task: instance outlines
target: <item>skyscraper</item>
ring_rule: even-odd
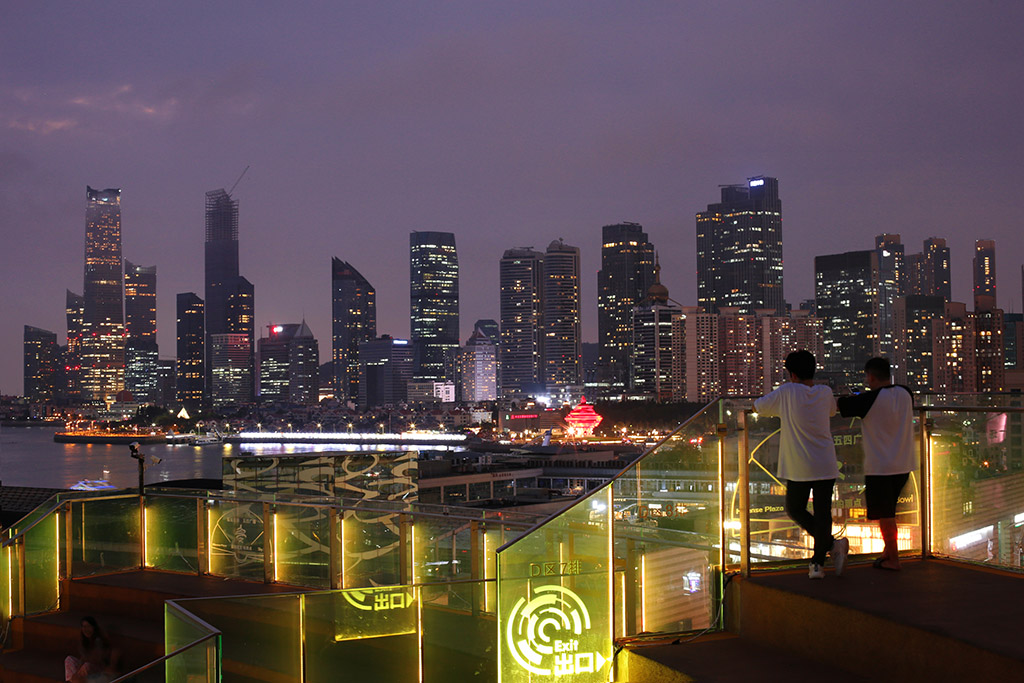
[[[158,366],[158,355],[156,313],[156,267],[142,267],[125,260],[125,326],[126,336],[125,359],[125,387],[139,404],[157,402]]]
[[[414,376],[417,380],[440,381],[445,379],[445,357],[448,350],[459,348],[459,268],[454,234],[446,232],[422,231],[410,233],[410,305],[411,338],[414,356]]]
[[[598,274],[599,379],[608,384],[610,391],[620,393],[625,390],[630,378],[629,365],[633,310],[637,306],[643,304],[654,281],[654,249],[641,225],[627,222],[602,227],[602,266]]]
[[[940,393],[973,393],[977,391],[977,367],[975,349],[976,336],[974,315],[968,313],[966,305],[958,302],[949,302],[945,304],[943,319],[934,323],[933,376],[933,390]]]
[[[644,395],[659,401],[672,401],[674,380],[673,373],[673,322],[681,313],[681,309],[670,302],[668,290],[660,281],[660,265],[654,264],[654,281],[639,304],[633,307],[631,314],[631,333],[628,349],[629,389],[631,393]]]
[[[504,398],[535,394],[543,385],[542,363],[543,341],[543,277],[544,255],[529,248],[515,248],[504,251],[499,265],[501,342],[499,348],[499,367],[501,392]]]
[[[973,260],[973,291],[976,311],[986,306],[996,306],[996,273],[995,242],[991,240],[976,240],[975,247],[975,254]]]
[[[742,313],[752,314],[758,309],[784,310],[782,244],[782,208],[777,179],[763,176],[748,179],[746,185],[730,185],[721,187],[721,203],[707,205],[707,210],[696,214],[698,294],[698,304],[711,314],[721,307],[736,307]]]
[[[72,405],[82,403],[82,382],[81,351],[83,335],[84,297],[67,290],[66,295],[66,315],[67,345],[65,353],[65,370],[67,398]]]
[[[951,301],[950,251],[944,238],[932,237],[924,241],[924,251],[919,254],[914,254],[909,257],[909,279],[907,289],[907,294],[930,296],[941,296],[947,301]]]
[[[252,402],[254,397],[253,351],[250,337],[244,333],[224,333],[207,336],[209,347],[208,355],[213,368],[210,376],[212,384],[209,391],[212,408],[219,410],[229,410]]]
[[[544,257],[543,298],[543,374],[546,391],[555,393],[581,385],[581,333],[579,273],[580,269],[580,256],[578,247],[567,245],[560,239],[550,243]]]
[[[178,293],[176,300],[177,312],[176,378],[175,383],[177,401],[193,412],[197,410],[204,404],[206,379],[205,366],[205,345],[206,341],[204,301],[194,293]]]
[[[458,351],[455,364],[457,401],[470,402],[492,401],[497,399],[497,347],[494,341],[477,326],[463,348]]]
[[[839,381],[853,387],[861,386],[863,365],[866,360],[880,354],[879,309],[879,250],[867,250],[820,256],[815,257],[815,287],[816,315],[824,320],[823,337],[824,357],[821,364],[825,373],[831,374]]]
[[[259,360],[259,393],[261,402],[283,402],[305,405],[313,405],[319,402],[319,385],[318,378],[319,360],[318,343],[304,320],[301,324],[268,325],[268,335],[259,340],[258,356]]]
[[[82,343],[81,347],[83,398],[88,403],[98,404],[111,402],[124,385],[124,335],[120,189],[95,190],[87,186],[85,254],[85,270],[83,300]]]
[[[59,379],[62,374],[59,369],[60,353],[54,332],[31,326],[25,324],[23,340],[24,397],[31,402],[55,403],[60,397]]]
[[[891,359],[894,357],[895,313],[896,300],[906,294],[906,267],[904,263],[904,247],[899,234],[883,234],[876,236],[876,248],[878,252],[879,268],[879,345],[881,354]]]
[[[375,288],[350,264],[337,258],[332,258],[332,306],[333,388],[335,396],[339,401],[357,401],[359,393],[359,367],[358,348],[361,343],[376,338],[376,317]]]
[[[359,406],[363,408],[384,405],[392,405],[406,401],[409,382],[412,378],[413,356],[410,341],[383,336],[379,338],[362,343],[359,350],[360,373],[359,390]]]
[[[219,390],[234,391],[247,386],[252,391],[255,385],[255,367],[253,351],[255,346],[254,289],[253,284],[239,274],[239,201],[222,189],[206,192],[205,219],[205,330],[207,337],[206,354],[207,389],[210,402],[221,405],[232,405],[243,399],[239,395],[217,396],[213,393]],[[219,357],[232,365],[220,372],[221,380],[214,383],[213,376],[218,367],[212,356],[213,348],[211,337],[217,334],[246,335],[249,350],[247,378],[239,378],[245,371],[239,366],[241,345],[234,341],[221,340]],[[249,402],[254,397],[251,393],[243,402]],[[227,377],[235,378],[228,383]]]
[[[937,339],[936,332],[940,329],[946,310],[946,301],[940,296],[910,295],[897,299],[895,310],[896,318],[894,373],[896,382],[908,386],[915,391],[932,391],[937,385],[935,369],[934,355]]]

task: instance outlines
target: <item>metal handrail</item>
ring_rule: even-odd
[[[51,514],[64,505],[67,500],[55,502],[46,512],[41,514],[38,518],[9,538],[0,542],[0,548],[6,547],[13,543],[19,538],[23,538],[26,533],[34,528]]]
[[[130,680],[141,673],[160,665],[188,650],[198,646],[208,640],[215,639],[223,633],[217,629],[216,631],[180,648],[169,654],[164,655],[157,659],[117,678],[112,681],[112,683],[117,683]]]

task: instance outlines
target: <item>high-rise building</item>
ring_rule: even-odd
[[[208,400],[213,404],[224,405],[235,404],[237,396],[217,396],[214,392],[218,390],[246,386],[253,390],[255,369],[253,353],[255,342],[254,287],[248,280],[240,276],[239,261],[239,201],[222,189],[206,192],[205,219],[205,257],[206,363]],[[237,383],[226,382],[223,378],[236,376],[242,370],[235,365],[240,361],[234,355],[241,348],[234,343],[230,344],[231,354],[226,353],[227,347],[221,344],[221,358],[232,365],[222,369],[220,382],[213,382],[213,375],[219,368],[212,356],[214,346],[209,339],[214,334],[242,334],[247,336],[249,352],[247,380]],[[242,402],[251,402],[251,395]]]
[[[752,314],[758,309],[771,309],[780,313],[784,311],[782,243],[782,206],[777,179],[763,176],[748,179],[746,185],[730,185],[721,187],[721,203],[707,205],[707,210],[696,214],[697,239],[698,305],[713,314],[721,307],[736,307],[741,313]]]
[[[438,381],[445,379],[445,357],[448,350],[459,348],[459,268],[454,233],[427,231],[417,232],[410,233],[410,312],[411,334],[414,356],[414,377],[419,380]]]
[[[932,237],[924,241],[924,249],[922,253],[911,255],[908,260],[909,264],[908,274],[909,278],[907,290],[907,294],[929,296],[941,296],[947,301],[951,301],[951,283],[950,250],[943,238]]]
[[[975,352],[976,333],[974,316],[968,313],[966,304],[957,302],[949,302],[945,304],[943,318],[939,321],[933,321],[933,336],[935,343],[932,355],[933,361],[933,390],[939,393],[973,393],[977,391],[977,368]]]
[[[363,408],[387,405],[393,405],[406,401],[408,394],[408,385],[413,376],[413,353],[410,341],[383,336],[379,338],[361,343],[359,351],[360,372],[359,391],[359,406]]]
[[[455,365],[456,389],[456,399],[465,402],[495,401],[498,397],[497,376],[497,344],[477,326],[464,346],[457,354]]]
[[[125,387],[139,404],[155,403],[157,399],[158,369],[158,356],[156,310],[156,266],[146,267],[136,265],[125,260]]]
[[[501,337],[500,326],[498,322],[492,319],[479,319],[474,324],[474,330],[478,331],[489,339],[496,346],[500,345]]]
[[[705,403],[713,399],[721,394],[721,357],[720,334],[718,314],[705,312],[701,307],[683,307],[677,323],[678,329],[673,336],[680,341],[684,352],[676,354],[676,364],[678,369],[674,369],[674,374],[680,379],[676,382],[682,392],[674,394],[674,400]]]
[[[157,405],[170,408],[176,404],[176,365],[177,363],[175,359],[158,359]]]
[[[934,354],[936,346],[936,320],[940,325],[946,313],[946,301],[940,296],[909,295],[897,299],[895,310],[896,325],[894,374],[896,383],[905,385],[916,391],[932,391],[936,385]]]
[[[244,333],[225,333],[206,336],[210,345],[209,357],[213,367],[211,378],[212,385],[209,391],[212,407],[217,410],[228,410],[251,403],[254,396],[253,375],[252,366],[253,354],[250,337]]]
[[[763,315],[759,317],[761,341],[761,357],[763,365],[763,383],[762,393],[767,393],[788,380],[788,373],[784,367],[785,358],[791,352],[797,350],[806,350],[813,354],[820,364],[824,356],[824,348],[822,342],[823,321],[808,310],[795,310],[789,315]]]
[[[66,393],[68,401],[72,404],[78,404],[82,402],[82,382],[81,351],[83,336],[84,297],[67,290],[66,295],[66,316],[67,344],[65,354]]]
[[[559,393],[582,384],[581,367],[581,329],[580,306],[580,256],[578,247],[567,245],[561,239],[551,242],[544,255],[543,302],[543,372],[545,387],[548,392]]]
[[[599,380],[604,381],[612,392],[619,393],[625,390],[630,380],[630,347],[633,330],[632,318],[634,308],[643,304],[654,281],[654,248],[640,224],[627,222],[602,227],[602,265],[598,275]]]
[[[357,401],[359,392],[359,364],[358,349],[360,344],[376,338],[376,295],[373,287],[360,272],[348,263],[337,258],[332,258],[332,336],[333,388],[335,396],[339,401]]]
[[[501,341],[499,348],[499,382],[503,398],[532,395],[538,392],[543,386],[542,362],[544,337],[543,332],[543,306],[544,254],[528,248],[517,248],[505,250],[499,265]]]
[[[879,250],[866,250],[819,256],[815,257],[815,306],[817,315],[825,322],[822,332],[824,352],[820,363],[826,375],[851,387],[861,387],[863,366],[866,360],[880,354],[879,311]]]
[[[61,397],[60,379],[63,374],[60,370],[61,354],[56,339],[56,333],[36,327],[25,325],[23,339],[24,379],[24,397],[31,402],[56,403]]]
[[[307,324],[303,321],[299,324],[269,325],[267,336],[260,339],[258,348],[259,370],[259,394],[261,402],[276,402],[309,405],[319,403],[319,386],[318,377],[319,359],[318,344]]]
[[[975,310],[981,310],[983,306],[996,306],[996,275],[995,242],[991,240],[976,240],[975,247],[975,254],[973,260],[973,287]]]
[[[87,185],[85,258],[81,355],[83,401],[94,404],[111,403],[118,392],[124,388],[124,335],[120,189],[95,190]]]
[[[627,361],[630,393],[644,395],[660,402],[672,400],[674,383],[673,370],[673,322],[680,314],[680,307],[670,302],[668,290],[660,281],[660,265],[654,264],[654,281],[648,289],[642,302],[632,308],[631,315],[631,333],[628,345],[629,354]]]
[[[973,315],[975,322],[975,348],[977,371],[977,390],[981,392],[1003,392],[1006,386],[1004,339],[1004,312],[1000,309],[996,308],[992,297],[976,296],[976,309]]]
[[[745,314],[735,307],[720,307],[718,313],[720,364],[719,377],[722,396],[753,396],[759,394],[763,386],[763,372],[762,347],[759,335],[760,322],[755,314]]]
[[[906,294],[906,285],[907,275],[904,260],[905,249],[899,234],[884,234],[876,236],[875,246],[878,252],[879,270],[879,346],[881,355],[891,359],[894,357],[895,313],[896,300]]]
[[[1007,370],[1019,370],[1024,371],[1024,336],[1024,314],[1018,313],[1004,314],[1004,362]]]
[[[177,319],[176,328],[177,339],[176,348],[176,400],[192,412],[197,410],[204,404],[206,379],[205,366],[206,359],[205,348],[206,338],[204,301],[194,293],[178,293],[176,300]]]

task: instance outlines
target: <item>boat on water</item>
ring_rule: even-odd
[[[115,490],[118,488],[112,485],[108,480],[81,480],[69,488],[72,490],[83,491]]]
[[[100,430],[61,431],[54,434],[54,441],[58,443],[75,443],[120,445],[134,443],[145,444],[164,443],[166,439],[165,435],[154,433],[110,432]]]
[[[224,439],[220,434],[209,433],[205,434],[169,434],[165,437],[167,445],[185,445],[194,446],[213,445],[223,443]]]

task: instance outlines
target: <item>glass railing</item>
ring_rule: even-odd
[[[611,680],[617,645],[633,640],[722,628],[722,589],[727,573],[767,571],[806,562],[812,541],[784,513],[785,484],[777,479],[779,421],[754,414],[751,399],[716,400],[607,483],[543,522],[529,515],[395,501],[315,498],[217,491],[148,490],[141,508],[138,495],[60,495],[7,532],[0,550],[0,604],[4,619],[58,609],[63,580],[142,567],[288,585],[316,592],[180,601],[165,615],[167,657],[129,679],[212,680],[219,674],[244,677],[258,668],[295,681],[330,677],[342,670],[380,680],[497,680],[513,683],[567,675],[575,682]],[[1020,397],[931,397],[915,411],[915,436],[922,466],[913,472],[897,506],[899,548],[907,554],[942,557],[1010,569],[1024,567],[1024,408]],[[831,425],[841,472],[832,500],[834,533],[848,537],[853,556],[875,556],[883,547],[876,523],[866,518],[860,421],[835,417]]]
[[[613,676],[615,638],[707,628],[715,623],[723,570],[722,514],[724,435],[719,433],[724,404],[714,402],[604,486],[592,492],[530,532],[498,550],[499,680],[523,683],[540,677],[572,675],[572,681],[607,681]]]

